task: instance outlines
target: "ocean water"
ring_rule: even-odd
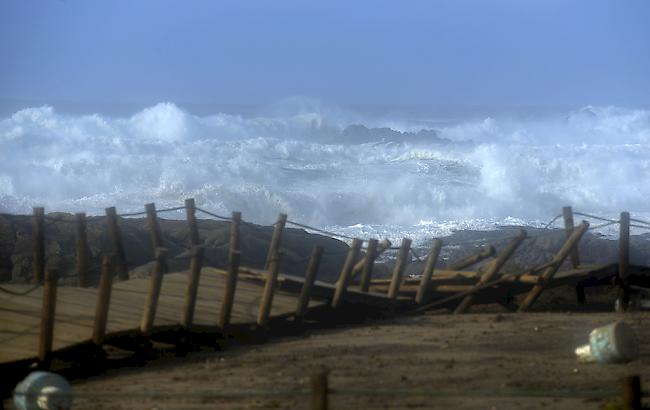
[[[291,220],[350,236],[397,238],[410,235],[416,243],[460,229],[491,229],[501,225],[542,226],[569,204],[579,211],[616,219],[620,211],[628,210],[637,218],[650,220],[650,110],[591,106],[560,113],[456,117],[450,118],[412,114],[366,115],[318,104],[301,104],[256,115],[217,112],[200,116],[167,101],[128,115],[114,116],[100,113],[68,114],[50,106],[29,107],[0,118],[0,213],[30,213],[33,206],[45,206],[47,210],[102,214],[107,206],[116,206],[119,212],[142,211],[144,203],[155,202],[158,208],[181,206],[185,198],[194,197],[198,206],[224,216],[237,209],[247,221],[263,224],[274,223],[278,212],[286,212]],[[166,215],[172,218],[183,218],[182,211]]]

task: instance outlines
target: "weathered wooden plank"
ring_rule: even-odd
[[[563,216],[565,227],[565,233],[567,240],[571,235],[575,229],[574,222],[573,212],[571,206],[564,206],[563,209]],[[577,268],[580,264],[579,256],[579,252],[577,246],[571,251],[570,255],[571,261],[573,268]]]
[[[103,257],[99,292],[97,299],[95,318],[92,339],[94,344],[98,346],[102,346],[106,333],[108,316],[109,312],[112,282],[112,278],[114,274],[114,257],[111,255],[107,255]]]
[[[44,207],[33,207],[33,214],[32,224],[33,236],[33,281],[36,283],[42,283],[45,273],[45,249],[44,226]]]
[[[185,200],[186,218],[188,225],[189,230],[190,244],[192,247],[197,246],[200,244],[199,232],[196,217],[196,208],[194,198],[189,198]]]
[[[362,241],[355,237],[348,251],[347,257],[342,268],[339,278],[336,284],[336,289],[332,301],[332,308],[339,308],[343,301],[350,280],[350,276],[360,249]]]
[[[231,225],[229,242],[228,269],[219,319],[219,327],[224,330],[229,326],[232,313],[232,309],[234,302],[240,262],[240,234],[241,212],[233,212],[231,216]]]
[[[619,223],[619,260],[618,279],[619,293],[617,306],[617,310],[624,311],[628,309],[630,298],[630,292],[627,283],[627,279],[629,267],[629,255],[630,233],[630,216],[629,212],[621,212]]]
[[[191,266],[184,298],[184,306],[182,324],[185,329],[189,331],[191,328],[195,313],[196,301],[200,278],[200,272],[202,267],[204,250],[202,246],[195,245],[192,250]]]
[[[118,224],[118,215],[115,207],[109,207],[105,209],[108,234],[112,245],[112,252],[116,258],[116,269],[118,278],[123,281],[129,279],[128,269],[125,252],[122,239],[121,231]]]
[[[411,241],[411,239],[403,237],[399,252],[395,267],[393,272],[392,279],[388,294],[389,297],[394,299],[397,298],[401,284],[403,274],[409,261],[409,256]]]
[[[432,247],[427,259],[425,268],[422,274],[421,282],[416,295],[416,303],[420,305],[428,302],[430,286],[434,268],[436,264],[442,245],[442,241],[438,239],[434,239],[432,243]]]
[[[43,295],[41,315],[41,321],[38,348],[38,358],[41,363],[47,363],[52,349],[54,332],[55,315],[57,299],[58,270],[54,269],[48,269],[45,274],[43,290]]]
[[[477,291],[479,287],[493,280],[503,266],[525,239],[527,235],[523,228],[516,237],[512,239],[504,251],[500,254],[498,258],[493,261],[482,274],[476,287]],[[475,294],[469,294],[463,298],[463,299],[454,311],[455,314],[465,313],[469,309],[475,298]]]
[[[306,272],[304,281],[298,300],[295,316],[298,320],[302,320],[308,307],[312,289],[315,282],[323,251],[323,247],[319,245],[315,245],[312,252]]]
[[[378,239],[369,239],[368,244],[366,255],[363,261],[361,277],[359,284],[359,287],[362,292],[368,292],[375,260],[377,256]]]
[[[538,298],[546,286],[553,278],[556,272],[572,250],[577,244],[590,225],[585,221],[579,225],[565,242],[562,247],[553,260],[554,264],[545,269],[543,273],[540,276],[540,283],[534,286],[520,305],[518,311],[523,312],[529,309]]]
[[[88,287],[89,254],[86,231],[86,213],[75,213],[76,229],[75,235],[76,243],[76,263],[75,267],[78,280],[79,287]]]

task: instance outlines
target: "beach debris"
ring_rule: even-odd
[[[583,362],[614,363],[625,363],[634,360],[638,357],[638,342],[631,327],[622,322],[618,321],[592,330],[589,336],[589,344],[582,345],[575,349],[575,353],[579,361]]]
[[[34,371],[18,384],[14,390],[13,398],[15,407],[20,410],[68,410],[72,408],[73,400],[73,394],[72,389],[67,380],[58,374],[42,371]]]

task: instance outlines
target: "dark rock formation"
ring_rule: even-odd
[[[303,276],[313,245],[320,244],[325,248],[318,279],[333,281],[337,278],[348,248],[345,243],[334,239],[308,233],[300,229],[286,228],[284,234],[282,244],[283,257],[281,267],[282,273]],[[31,216],[1,214],[0,219],[0,281],[24,282],[32,279],[32,233]],[[75,245],[75,227],[73,214],[52,213],[47,215],[45,229],[47,265],[58,266],[62,275],[68,277],[63,282],[74,283]],[[145,219],[131,219],[121,218],[120,225],[128,266],[132,275],[140,276],[148,273],[154,255],[152,243]],[[204,265],[222,268],[226,268],[230,223],[211,220],[199,220],[200,237],[205,248]],[[189,230],[186,221],[158,219],[166,246],[169,250],[169,264],[172,271],[186,270],[189,265],[190,247]],[[242,266],[262,269],[265,262],[273,227],[242,223],[240,233]],[[102,255],[111,251],[105,217],[89,217],[87,223],[87,235],[90,252],[90,282],[97,283]]]
[[[551,230],[531,228],[525,228],[529,238],[520,246],[502,271],[518,272],[538,266],[550,261],[559,250],[566,239],[564,229],[555,229]],[[483,244],[494,244],[497,253],[507,246],[509,238],[512,238],[521,227],[507,226],[495,231],[459,231],[450,236],[442,238],[445,247],[441,253],[438,266],[443,267],[472,254],[478,252]],[[588,231],[579,242],[579,252],[581,264],[604,264],[617,263],[619,256],[618,239],[608,239],[598,234]],[[635,265],[650,266],[650,234],[630,236],[630,263]],[[421,273],[424,264],[416,261],[411,263],[407,271],[411,274]],[[428,249],[424,248],[418,250],[422,259],[426,258]]]
[[[336,281],[346,256],[348,245],[336,239],[309,233],[301,229],[286,228],[283,236],[281,272],[303,277],[313,245],[321,244],[325,250],[317,279],[332,282]],[[31,216],[0,214],[0,282],[25,282],[32,279],[32,239]],[[73,214],[52,213],[47,215],[45,230],[47,264],[58,266],[65,277],[63,283],[75,283],[74,271],[75,257],[75,227]],[[443,267],[476,252],[485,244],[493,244],[499,253],[520,227],[503,227],[493,231],[460,231],[442,239],[444,244],[437,267]],[[562,245],[566,236],[562,229],[549,230],[526,228],[530,238],[523,243],[503,270],[510,272],[519,272],[549,262]],[[145,219],[122,219],[120,223],[128,267],[132,276],[142,277],[150,274],[153,258],[152,243]],[[227,221],[199,220],[200,239],[205,247],[204,265],[221,268],[226,268],[230,225]],[[165,245],[169,250],[169,264],[172,271],[188,270],[190,253],[189,230],[186,221],[159,219]],[[273,227],[241,223],[241,266],[263,269]],[[618,262],[618,241],[587,232],[579,244],[580,257],[583,264],[605,264]],[[87,234],[90,251],[90,281],[93,285],[98,280],[101,256],[111,250],[105,217],[89,217],[87,224]],[[640,265],[650,265],[650,235],[631,236],[630,263]],[[375,266],[374,277],[390,277],[396,252],[383,254]],[[420,274],[424,263],[413,259],[407,268],[406,274]],[[426,246],[415,250],[423,262],[429,250]]]
[[[440,138],[434,130],[425,129],[421,130],[416,133],[412,132],[402,132],[387,127],[379,128],[369,128],[363,125],[355,124],[347,127],[341,132],[341,136],[347,140],[356,143],[379,142],[417,142],[421,141],[450,144],[455,142],[447,139]]]

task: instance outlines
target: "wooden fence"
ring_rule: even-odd
[[[522,273],[501,273],[506,263],[529,236],[523,230],[514,236],[499,254],[490,246],[444,269],[436,269],[443,242],[439,239],[433,240],[421,275],[418,279],[406,278],[404,274],[413,254],[417,257],[409,238],[402,239],[391,278],[373,280],[373,267],[378,257],[392,246],[388,240],[350,238],[348,253],[335,285],[316,280],[324,250],[319,244],[312,249],[304,279],[281,275],[282,256],[281,245],[286,224],[292,224],[319,232],[324,231],[290,221],[285,213],[279,215],[270,241],[264,269],[259,271],[241,266],[240,227],[244,222],[240,212],[234,212],[228,218],[197,208],[193,199],[187,199],[182,207],[158,210],[153,203],[145,205],[145,212],[118,215],[114,207],[105,208],[110,247],[103,255],[98,289],[89,289],[89,247],[86,232],[86,214],[75,214],[75,274],[78,280],[78,290],[58,287],[59,269],[47,266],[45,255],[45,222],[48,217],[43,208],[33,208],[33,288],[26,285],[5,285],[1,288],[12,297],[0,300],[0,315],[9,316],[6,312],[20,305],[21,297],[37,301],[30,293],[42,287],[39,328],[37,348],[34,352],[41,368],[51,366],[59,303],[79,302],[79,311],[95,310],[94,316],[86,315],[76,323],[82,331],[89,330],[82,340],[71,340],[68,344],[89,343],[100,351],[107,342],[109,317],[131,318],[137,310],[130,301],[135,293],[146,294],[138,326],[119,329],[118,333],[137,332],[140,341],[148,341],[156,331],[156,318],[162,316],[178,327],[177,340],[180,346],[197,325],[197,305],[199,309],[200,327],[207,323],[220,334],[227,334],[231,326],[238,290],[249,296],[244,304],[248,313],[240,323],[248,321],[256,329],[268,329],[276,311],[275,317],[291,318],[298,327],[311,311],[318,310],[333,317],[349,304],[389,312],[418,312],[443,306],[452,306],[455,314],[465,313],[481,298],[494,299],[491,294],[518,286],[527,293],[516,309],[520,312],[528,311],[547,287],[568,283],[576,286],[577,303],[585,303],[583,281],[595,278],[602,284],[613,277],[620,292],[621,308],[625,309],[629,302],[631,289],[638,284],[638,277],[646,275],[647,269],[630,265],[629,258],[631,220],[639,227],[650,227],[647,222],[631,219],[629,213],[623,211],[618,222],[602,218],[606,224],[619,224],[619,262],[611,265],[581,265],[577,244],[590,227],[588,222],[574,223],[574,213],[569,206],[562,211],[566,241],[551,261]],[[129,274],[120,225],[121,217],[145,215],[155,256],[153,271],[148,280],[128,280]],[[185,210],[191,256],[187,273],[168,273],[168,254],[158,220],[158,212]],[[227,269],[207,271],[203,265],[205,250],[201,243],[196,215],[198,211],[230,222]],[[327,408],[327,376],[320,375],[311,380],[314,387],[313,408]],[[463,270],[490,258],[494,258],[475,272]],[[199,300],[198,296],[205,288],[212,292],[210,298]],[[570,260],[570,270],[557,274],[566,260]],[[360,256],[363,243],[367,243],[364,257]],[[220,310],[216,313],[216,300],[220,298]],[[20,324],[20,310],[13,320]],[[258,309],[254,314],[250,312],[256,303]],[[169,290],[161,299],[162,289]],[[65,298],[57,297],[63,290]],[[3,360],[11,361],[11,354]]]

